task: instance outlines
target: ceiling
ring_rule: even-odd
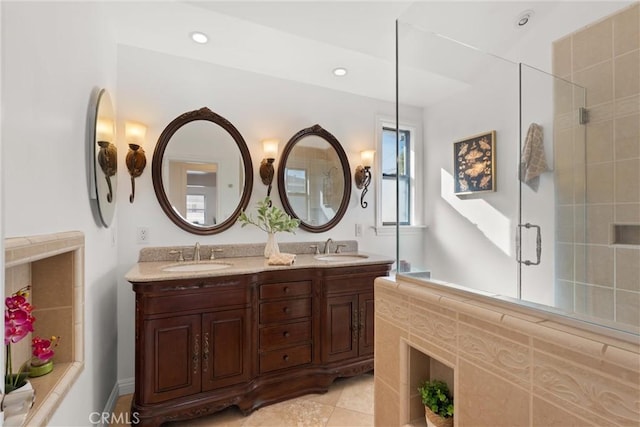
[[[551,42],[627,5],[632,2],[520,1],[417,1],[241,1],[182,1],[116,2],[111,4],[119,43],[332,89],[388,101],[395,101],[395,23],[398,18],[402,24],[400,32],[438,33],[510,60],[527,62],[528,49],[522,47],[538,44],[549,47]],[[431,44],[423,65],[407,64],[405,85],[411,84],[406,103],[424,106],[426,99],[434,101],[466,85],[464,73],[454,72],[462,68],[451,50],[451,41]],[[194,31],[201,31],[209,35],[209,43],[201,45],[194,44],[187,35]],[[514,23],[524,10],[533,10],[534,14],[528,25],[520,29]],[[348,75],[338,78],[331,73],[338,66],[347,67]],[[541,69],[549,68],[549,64],[534,64]],[[401,38],[401,51],[409,48]]]

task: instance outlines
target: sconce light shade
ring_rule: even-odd
[[[96,135],[97,141],[102,141],[113,142],[113,134],[114,124],[112,120],[104,118],[98,118],[96,122]]]
[[[263,145],[264,157],[268,159],[275,159],[276,156],[278,151],[278,147],[279,141],[275,139],[268,139],[270,140],[266,140],[262,141]]]
[[[361,152],[361,156],[362,166],[365,168],[369,168],[373,167],[373,165],[375,154],[375,150],[366,150]]]
[[[125,121],[125,137],[127,144],[133,144],[142,145],[145,139],[147,129],[145,125],[140,123],[129,121]]]
[[[269,196],[272,188],[272,183],[275,172],[274,167],[274,163],[278,150],[279,141],[275,139],[262,140],[264,156],[260,166],[260,176],[264,185],[268,186],[267,196]]]
[[[146,126],[140,123],[127,121],[125,124],[125,138],[128,144],[129,148],[125,161],[131,178],[132,191],[130,195],[130,203],[133,203],[135,196],[135,179],[141,175],[146,165],[146,157],[144,149],[141,146],[144,141],[146,134]]]
[[[360,202],[362,208],[366,208],[368,205],[368,203],[364,201],[364,197],[367,192],[372,178],[371,169],[373,165],[373,161],[375,154],[375,150],[366,150],[361,152],[361,157],[362,165],[357,166],[354,176],[354,180],[357,188],[362,190]]]

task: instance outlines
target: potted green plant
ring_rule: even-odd
[[[418,387],[421,397],[422,402],[425,407],[425,418],[429,427],[453,427],[453,418],[454,410],[453,399],[446,382],[439,380],[427,380]]]
[[[242,211],[238,219],[243,227],[249,224],[253,225],[268,233],[268,238],[264,253],[265,258],[269,258],[271,255],[279,253],[279,248],[275,237],[275,233],[280,232],[290,232],[294,234],[300,223],[300,220],[292,218],[281,209],[273,205],[268,196],[257,203],[257,218],[254,219],[252,215]]]

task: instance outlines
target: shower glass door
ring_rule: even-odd
[[[558,308],[568,313],[585,312],[585,297],[580,284],[584,275],[585,264],[586,166],[586,126],[582,123],[585,104],[585,89],[570,82],[525,65],[520,64],[520,210],[516,233],[516,246],[518,269],[518,296],[523,300]]]

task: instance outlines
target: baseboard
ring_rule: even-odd
[[[122,380],[118,380],[117,384],[119,388],[119,396],[125,395],[128,394],[133,394],[135,389],[135,381],[133,377],[129,378],[123,379]]]
[[[119,395],[119,387],[117,381],[113,387],[108,399],[103,410],[102,414],[111,414],[113,411],[117,402]],[[106,423],[105,421],[110,419],[110,417],[106,417],[100,416],[100,423],[94,424],[98,427],[109,427],[110,423]]]
[[[123,395],[134,393],[134,378],[127,378],[129,379],[120,380],[115,383],[101,415],[100,420],[96,425],[96,427],[107,427],[115,421],[121,423],[124,421],[126,424],[130,424],[129,417],[127,414],[114,414],[114,410],[117,403],[118,398]]]

